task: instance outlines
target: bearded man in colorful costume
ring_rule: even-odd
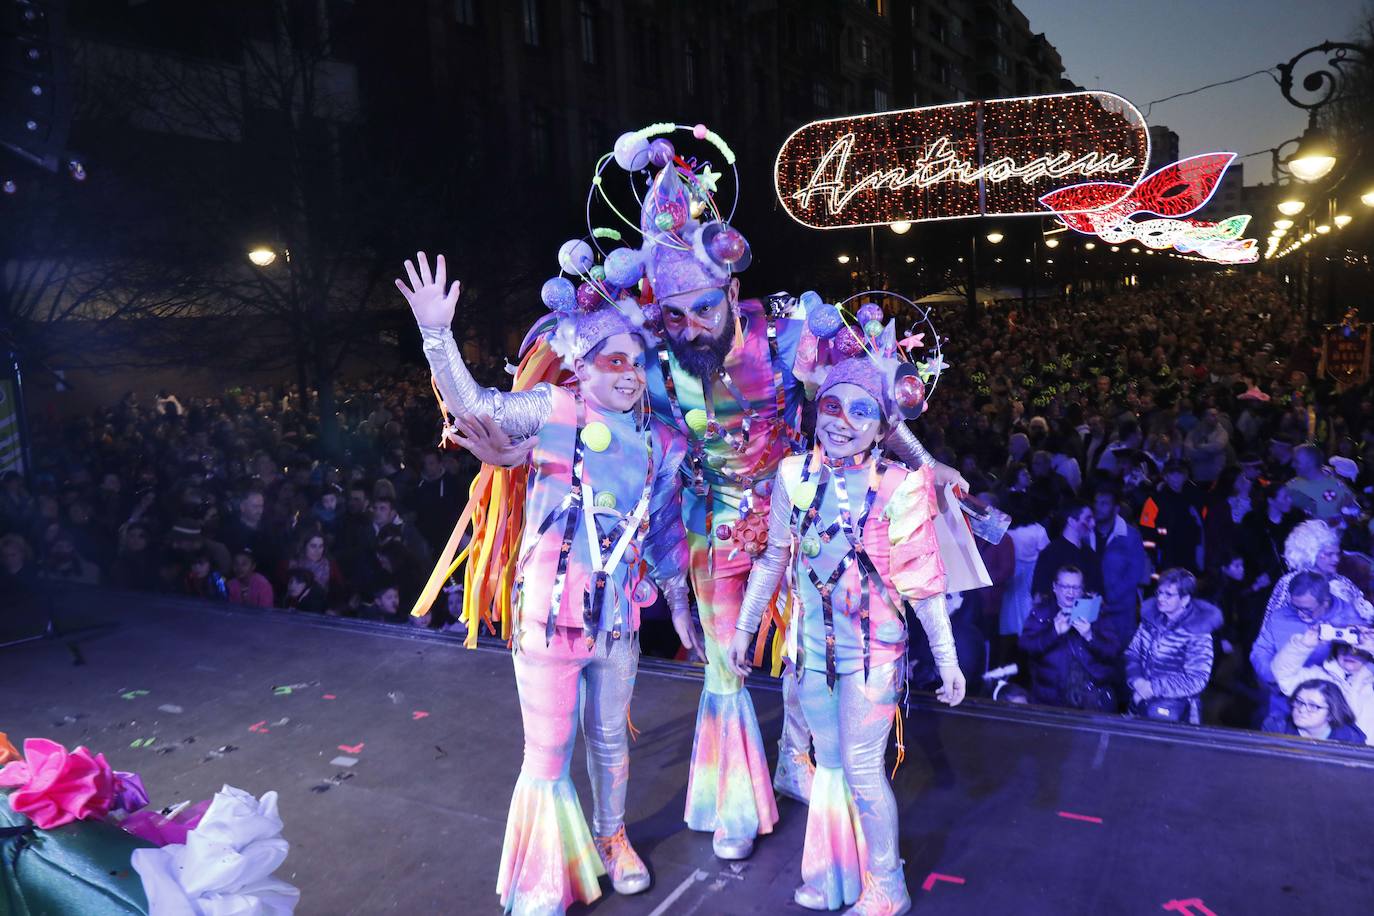
[[[923,404],[925,386],[915,366],[898,359],[894,327],[873,321],[864,347],[872,352],[844,358],[819,374],[815,451],[782,459],[772,496],[767,548],[753,566],[729,651],[729,667],[739,677],[747,676],[755,634],[785,573],[790,572],[799,608],[794,611],[787,645],[798,672],[800,696],[816,747],[816,768],[801,867],[803,882],[793,897],[800,906],[823,911],[852,903],[851,915],[894,916],[911,908],[898,849],[897,808],[885,771],[885,752],[905,674],[907,604],[923,626],[943,683],[936,696],[954,706],[965,692],[945,603],[946,575],[935,527],[939,508],[932,467],[908,468],[882,458],[877,443]],[[827,349],[852,349],[858,335],[847,329],[840,344],[826,343]],[[904,412],[894,394],[900,384]]]
[[[396,282],[414,312],[443,405],[456,414],[490,416],[509,437],[527,438],[530,469],[522,508],[529,522],[503,516],[499,529],[520,532],[518,551],[510,554],[514,596],[502,625],[511,643],[525,737],[524,758],[508,815],[497,889],[508,914],[561,914],[574,900],[588,903],[601,896],[597,876],[608,873],[616,892],[632,894],[648,889],[651,875],[625,836],[629,708],[639,657],[639,610],[656,599],[645,572],[662,587],[683,641],[692,644],[685,569],[688,560],[681,517],[679,471],[685,450],[680,436],[648,415],[644,402],[646,341],[627,301],[625,311],[609,296],[570,304],[538,326],[532,358],[555,380],[571,371],[576,379],[569,387],[543,382],[509,393],[479,388],[464,364],[450,330],[460,285],[447,288],[442,255],[432,276],[424,253],[405,265],[411,283]],[[593,838],[568,772],[580,716],[593,795]],[[504,560],[487,566],[494,573],[509,568]],[[446,564],[430,585],[449,578]],[[468,619],[474,640],[477,620]]]
[[[649,392],[656,417],[676,427],[688,440],[683,506],[691,553],[690,575],[700,617],[707,661],[688,786],[686,820],[690,829],[713,832],[714,852],[723,859],[749,856],[756,836],[770,831],[777,817],[755,712],[743,679],[729,667],[727,656],[751,566],[765,545],[769,502],[779,461],[804,448],[800,428],[805,385],[797,370],[806,305],[781,294],[766,301],[741,300],[735,274],[750,264],[749,247],[739,232],[715,216],[708,168],[700,174],[672,155],[651,181],[641,206],[642,265],[653,299],[648,316],[659,323],[665,343],[650,362]],[[806,723],[791,678],[784,678],[784,726],[774,787],[805,802],[810,796],[812,772]],[[956,472],[936,463],[904,425],[892,427],[884,444],[911,466],[930,466],[940,483],[962,480]],[[638,134],[626,134],[616,144],[616,160],[623,166],[635,166]],[[770,613],[777,625],[784,625],[785,593],[770,600]]]

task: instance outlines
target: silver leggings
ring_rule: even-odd
[[[885,753],[896,707],[898,660],[871,669],[866,683],[862,672],[839,675],[833,691],[827,685],[824,671],[804,669],[800,682],[801,704],[814,741],[817,765],[842,770],[858,811],[867,848],[866,870],[882,875],[899,867],[897,807],[885,770]]]
[[[534,778],[553,780],[567,777],[580,716],[586,745],[588,770],[593,794],[593,832],[599,836],[612,836],[623,824],[629,768],[628,739],[628,708],[633,692],[640,652],[637,635],[619,640],[601,639],[593,650],[587,650],[579,629],[559,627],[548,646],[542,632],[523,631],[513,657],[525,736],[523,772]]]

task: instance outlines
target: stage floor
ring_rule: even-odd
[[[123,593],[76,592],[58,600],[61,627],[120,620],[117,630],[78,639],[80,666],[62,643],[43,642],[0,653],[1,728],[14,739],[41,735],[103,751],[115,768],[141,772],[155,806],[208,797],[225,782],[255,793],[277,789],[291,853],[279,875],[301,888],[300,914],[499,913],[494,885],[507,804],[521,759],[520,718],[509,658],[499,647],[466,651],[454,640],[397,627],[220,607]],[[1374,753],[1297,746],[1255,735],[1110,720],[972,702],[954,711],[913,704],[907,727],[907,757],[894,782],[903,816],[902,851],[917,913],[964,914],[1303,914],[1368,912],[1374,890],[1367,831],[1374,820]],[[625,899],[609,891],[585,912],[604,914],[748,914],[803,911],[790,901],[798,876],[806,809],[782,798],[780,824],[745,863],[725,864],[712,857],[709,835],[687,832],[681,818],[700,678],[692,672],[646,661],[638,680],[632,718],[643,733],[633,745],[627,832],[656,877],[650,892]],[[771,757],[780,727],[780,695],[767,680],[752,689]],[[590,800],[579,744],[572,772],[585,805]]]

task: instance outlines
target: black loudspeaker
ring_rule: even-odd
[[[60,0],[0,0],[0,144],[29,162],[53,172],[65,169],[73,172],[73,177],[84,177],[84,170],[67,151],[72,113],[72,96],[69,69],[69,49],[66,32],[66,4]]]

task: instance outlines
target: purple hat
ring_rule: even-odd
[[[862,355],[845,359],[833,365],[828,371],[817,392],[818,399],[830,389],[840,384],[850,384],[861,388],[875,399],[883,410],[884,415],[890,415],[892,412],[883,370],[873,359],[866,355]]]
[[[643,338],[642,331],[634,317],[626,314],[615,306],[605,304],[589,312],[579,312],[561,317],[554,332],[549,339],[550,348],[563,359],[565,365],[570,367],[575,360],[583,358],[599,343],[619,333],[628,333]]]

